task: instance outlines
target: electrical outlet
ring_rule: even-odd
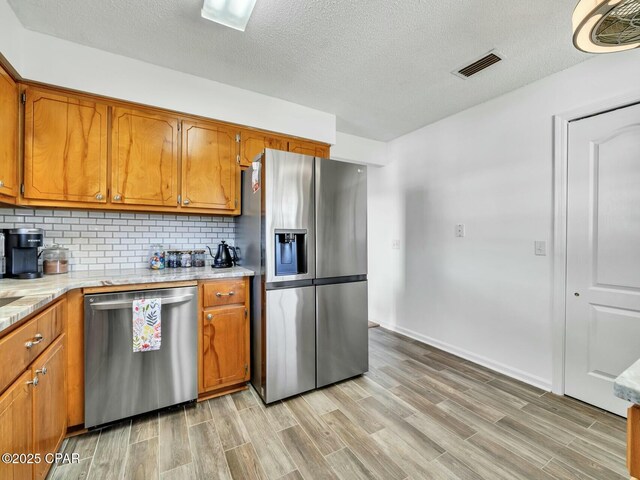
[[[397,250],[401,249],[400,248],[400,240],[398,239],[393,239],[392,242],[392,249]]]
[[[465,235],[465,225],[463,224],[456,224],[455,227],[455,236],[458,237],[464,237]]]
[[[546,256],[546,242],[544,241],[534,241],[534,251],[536,256]]]

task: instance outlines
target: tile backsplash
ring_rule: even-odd
[[[0,208],[0,228],[42,228],[45,232],[45,245],[60,244],[70,249],[71,257],[70,264],[72,271],[117,268],[148,268],[147,256],[150,245],[158,243],[163,244],[165,250],[202,249],[207,245],[211,246],[215,254],[218,242],[225,239],[233,246],[234,234],[234,218],[191,215],[177,215],[36,209],[8,208]]]

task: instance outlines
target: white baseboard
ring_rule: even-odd
[[[551,391],[551,382],[539,377],[490,359],[424,335],[409,329],[395,325],[378,322],[382,327],[406,336],[450,353],[503,374],[547,391]]]

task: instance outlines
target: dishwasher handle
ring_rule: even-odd
[[[94,310],[114,310],[126,308],[132,308],[132,303],[134,299],[130,300],[107,301],[98,303],[91,303],[95,299],[89,299],[90,307]],[[160,298],[162,306],[163,305],[183,303],[191,300],[194,296],[193,293],[180,296],[163,298]]]

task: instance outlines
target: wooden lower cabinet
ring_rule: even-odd
[[[50,464],[44,461],[46,455],[57,451],[66,433],[67,425],[66,368],[66,359],[64,347],[65,336],[61,335],[32,365],[31,374],[33,378],[38,378],[38,383],[33,389],[33,452],[41,455],[42,461],[34,466],[34,479],[38,480],[46,477]]]
[[[31,371],[25,371],[0,397],[0,453],[21,454],[28,454],[33,453],[33,411],[32,407],[34,386],[28,383],[32,380]],[[33,465],[25,463],[10,463],[0,462],[0,479],[7,480],[23,480],[32,478]]]
[[[0,453],[25,454],[30,462],[8,463],[0,462],[0,479],[23,480],[32,479],[39,480],[45,478],[51,465],[45,456],[57,452],[67,431],[67,393],[66,386],[67,364],[64,332],[66,299],[63,298],[25,321],[24,325],[4,336],[0,341],[0,358],[12,360],[2,365],[3,371],[12,383],[0,385]],[[17,356],[13,350],[20,346],[21,354]]]
[[[640,405],[635,404],[628,409],[627,422],[627,466],[632,479],[640,479]]]
[[[241,296],[240,303],[208,308],[201,308],[201,314],[199,334],[199,355],[200,359],[199,372],[199,390],[200,396],[209,396],[218,392],[227,391],[234,387],[242,387],[250,377],[250,347],[248,305],[248,297]],[[214,282],[208,282],[200,286],[201,300],[205,286],[209,288]]]

